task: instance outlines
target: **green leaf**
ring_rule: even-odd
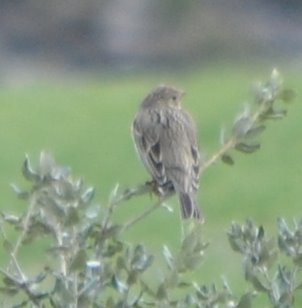
[[[222,161],[228,165],[234,165],[234,161],[230,155],[228,154],[223,154],[221,158]]]
[[[248,144],[244,143],[240,142],[242,143],[238,143],[235,145],[235,149],[241,152],[248,154],[254,153],[256,151],[260,149],[260,144]]]
[[[246,133],[250,130],[253,124],[250,112],[247,110],[245,110],[242,114],[238,116],[233,125],[232,132],[235,137],[241,139],[241,138],[245,137]]]
[[[90,206],[86,209],[85,214],[86,217],[91,220],[97,218],[100,212],[100,205],[94,204]]]
[[[178,288],[187,288],[193,285],[191,284],[193,283],[191,283],[184,281],[180,281],[177,285]]]
[[[138,279],[138,272],[136,271],[132,271],[134,270],[131,271],[128,273],[127,284],[130,286],[136,283]]]
[[[118,253],[122,251],[123,247],[123,242],[115,241],[114,242],[110,242],[107,247],[107,249],[103,252],[103,256],[106,257],[111,257]]]
[[[197,303],[195,297],[191,294],[187,294],[184,300],[185,307],[192,307],[192,305],[196,305]],[[197,307],[199,306],[194,306]]]
[[[0,214],[3,220],[8,223],[14,226],[19,226],[22,221],[20,217],[14,215],[3,213],[1,210]]]
[[[134,250],[134,253],[131,262],[131,268],[135,271],[143,272],[144,271],[149,267],[150,267],[153,261],[153,257],[152,255],[148,255],[143,245],[137,245]]]
[[[95,193],[95,189],[94,187],[91,187],[87,188],[85,192],[81,195],[81,201],[85,204],[89,204],[92,200],[94,197]]]
[[[266,242],[262,250],[261,256],[261,260],[265,265],[267,269],[270,269],[275,263],[278,258],[278,254],[279,252],[276,246],[275,245],[275,241],[274,239],[270,239],[270,240]]]
[[[119,184],[117,183],[110,193],[109,198],[109,204],[110,204],[114,203],[118,195],[119,188]]]
[[[293,235],[293,234],[287,224],[285,220],[285,219],[282,218],[278,218],[277,221],[278,231],[280,235],[285,235],[286,237],[290,236],[291,238]]]
[[[173,271],[172,270],[166,279],[165,282],[165,286],[168,288],[173,288],[177,286],[178,286],[178,274],[176,270]]]
[[[236,306],[236,308],[251,308],[252,306],[252,299],[253,295],[249,292],[245,294],[240,298],[240,299],[239,303]]]
[[[44,151],[43,150],[40,154],[39,171],[41,178],[43,179],[51,176],[52,172],[56,166],[55,160],[54,159],[51,154],[48,153]]]
[[[80,220],[80,214],[78,208],[72,207],[68,207],[66,215],[65,222],[66,226],[74,226],[78,224],[79,224]]]
[[[193,230],[192,232],[191,232],[183,239],[182,244],[181,250],[186,253],[190,253],[194,251],[197,243],[198,243],[200,235]]]
[[[125,256],[119,256],[116,261],[116,266],[117,270],[122,270],[127,269],[127,263],[124,257]]]
[[[87,257],[86,253],[84,249],[80,250],[79,250],[72,260],[70,266],[70,270],[71,272],[84,270],[86,266]]]
[[[253,285],[256,291],[261,292],[268,292],[270,288],[262,281],[261,281],[260,277],[259,277],[254,274],[249,278],[249,280]]]
[[[293,260],[294,264],[301,268],[302,266],[302,253],[297,253],[297,255],[293,257]]]
[[[112,278],[111,283],[112,287],[118,291],[119,293],[123,293],[122,294],[127,292],[129,288],[128,285],[127,285],[123,282],[115,275],[113,275]]]
[[[244,250],[242,244],[243,243],[239,240],[229,235],[228,237],[229,243],[231,247],[235,252],[240,252],[241,254]]]
[[[24,200],[28,200],[28,199],[30,196],[30,192],[21,190],[18,186],[12,183],[11,185],[10,185],[12,189],[17,196],[19,198]]]
[[[156,296],[158,300],[162,300],[166,299],[168,295],[167,293],[167,289],[165,283],[161,283],[159,287],[158,288],[156,295]]]
[[[261,241],[263,238],[264,240],[264,234],[265,234],[263,226],[261,226],[258,228],[257,239]]]
[[[203,260],[203,255],[202,255],[199,253],[190,253],[192,254],[187,254],[184,258],[184,264],[187,270],[193,270],[198,267]]]
[[[25,178],[30,181],[34,182],[38,182],[40,179],[40,178],[37,172],[32,169],[31,164],[28,156],[26,154],[26,157],[23,163],[22,169],[22,173]]]
[[[272,110],[272,112],[265,114],[261,117],[264,119],[273,120],[280,120],[284,118],[286,116],[287,112],[286,110]]]
[[[264,125],[259,125],[254,127],[253,127],[247,131],[244,137],[247,138],[251,139],[254,138],[258,137],[266,128],[266,126]]]

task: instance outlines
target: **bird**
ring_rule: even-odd
[[[178,194],[181,207],[181,215],[183,219],[202,219],[201,211],[197,203],[197,193],[199,186],[199,180],[201,165],[201,157],[198,145],[197,136],[197,129],[194,121],[192,117],[182,106],[181,101],[185,92],[172,86],[166,85],[159,85],[150,92],[143,100],[136,115],[132,124],[132,134],[135,146],[139,156],[145,167],[152,177],[157,186],[163,192],[171,191]]]

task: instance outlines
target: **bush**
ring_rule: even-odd
[[[151,192],[153,188],[148,183],[123,191],[117,188],[112,191],[106,206],[100,207],[94,200],[94,188],[85,185],[80,178],[73,176],[70,169],[59,165],[50,154],[42,152],[38,166],[33,168],[27,156],[22,167],[22,174],[30,184],[30,188],[24,191],[14,184],[12,187],[17,196],[27,204],[26,211],[18,216],[1,212],[1,230],[4,246],[9,257],[7,268],[1,267],[0,272],[3,278],[1,303],[4,308],[10,305],[17,307],[27,306],[42,307],[49,304],[53,307],[185,307],[192,305],[196,307],[235,307],[240,308],[251,307],[254,299],[265,294],[273,307],[289,307],[294,304],[295,294],[302,286],[302,282],[298,276],[302,262],[302,220],[290,228],[284,219],[280,218],[277,222],[278,230],[277,240],[266,234],[264,226],[258,226],[248,218],[244,224],[232,223],[227,233],[231,249],[242,255],[243,275],[250,286],[248,291],[241,295],[234,294],[225,279],[220,289],[213,285],[201,285],[192,281],[191,275],[200,265],[209,244],[203,239],[203,230],[207,225],[197,219],[183,222],[185,228],[179,251],[173,255],[168,246],[164,245],[163,254],[166,268],[162,269],[163,278],[155,285],[149,281],[146,273],[154,268],[154,255],[143,244],[129,243],[121,239],[121,234],[143,220],[159,208],[170,195],[159,196],[158,200],[135,218],[122,224],[115,224],[112,219],[112,215],[124,201],[139,195]],[[265,129],[265,121],[284,118],[286,111],[276,106],[279,101],[289,102],[293,97],[293,91],[284,88],[279,74],[275,69],[268,82],[255,87],[254,104],[246,108],[235,120],[232,128],[229,133],[221,132],[221,148],[203,164],[204,170],[220,159],[229,165],[233,165],[232,150],[250,154],[260,148],[259,137]],[[34,276],[26,272],[19,260],[19,253],[24,245],[33,245],[41,236],[48,245],[46,252],[48,259],[41,255],[33,255],[33,262],[39,266],[38,274]],[[5,225],[14,227],[18,235],[15,244],[7,237]]]

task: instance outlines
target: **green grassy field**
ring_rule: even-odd
[[[187,94],[184,99],[184,104],[193,114],[198,125],[201,148],[208,157],[219,148],[219,134],[222,127],[228,128],[237,114],[242,110],[251,97],[249,90],[252,83],[256,80],[264,80],[269,76],[271,67],[254,68],[241,66],[208,66],[200,71],[165,73],[154,73],[150,76],[141,75],[112,77],[81,81],[55,82],[47,83],[43,82],[22,86],[1,86],[0,91],[1,110],[0,115],[0,133],[1,147],[0,172],[1,210],[18,212],[23,210],[23,202],[16,200],[8,185],[13,182],[25,184],[20,175],[20,168],[26,152],[36,161],[41,150],[49,150],[62,165],[69,165],[76,175],[80,175],[87,183],[96,186],[96,201],[105,204],[110,191],[118,182],[123,187],[133,186],[147,180],[148,176],[136,156],[130,135],[130,126],[139,103],[149,90],[157,84],[163,82],[175,84],[185,90]],[[286,84],[297,91],[298,97],[290,107],[288,117],[281,121],[271,122],[261,139],[262,145],[261,150],[252,155],[234,154],[236,164],[232,167],[219,163],[206,170],[202,177],[199,197],[206,219],[204,228],[205,238],[211,242],[203,265],[195,277],[199,282],[220,283],[220,276],[225,275],[235,290],[245,290],[245,285],[241,285],[242,280],[239,266],[240,258],[229,248],[226,238],[226,232],[232,220],[242,222],[249,216],[274,234],[277,217],[281,216],[290,220],[301,217],[302,150],[301,135],[302,104],[299,95],[302,89],[302,77],[288,69],[283,72],[281,68]],[[177,200],[173,198],[167,202],[175,208],[173,215],[162,208],[124,235],[129,242],[142,242],[160,256],[163,243],[177,251],[181,235]],[[126,221],[154,202],[147,195],[124,203],[114,218],[119,221]],[[30,262],[30,252],[24,257]],[[0,259],[4,260],[2,253]]]

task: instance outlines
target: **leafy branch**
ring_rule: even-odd
[[[254,93],[253,104],[248,105],[242,113],[237,116],[233,124],[230,135],[227,138],[223,129],[221,132],[221,148],[206,161],[203,166],[203,170],[206,169],[216,162],[221,159],[225,164],[233,165],[234,161],[229,152],[234,149],[243,153],[250,154],[261,148],[258,139],[264,131],[266,127],[266,122],[270,120],[278,120],[283,118],[287,114],[286,110],[276,106],[280,101],[286,103],[292,101],[295,96],[294,91],[283,87],[283,81],[278,71],[274,69],[269,79],[266,83],[258,83],[254,88]]]
[[[301,260],[302,236],[302,220],[297,223],[292,231],[284,219],[278,219],[277,226],[278,240],[268,236],[265,231],[263,226],[258,226],[249,219],[242,225],[235,223],[232,224],[228,232],[228,238],[232,249],[243,256],[243,261],[244,277],[254,290],[255,294],[266,294],[273,307],[292,307],[294,303],[295,295],[302,287],[302,281],[300,273],[302,264]],[[291,262],[284,262],[284,266],[281,262],[280,254],[284,254]]]

